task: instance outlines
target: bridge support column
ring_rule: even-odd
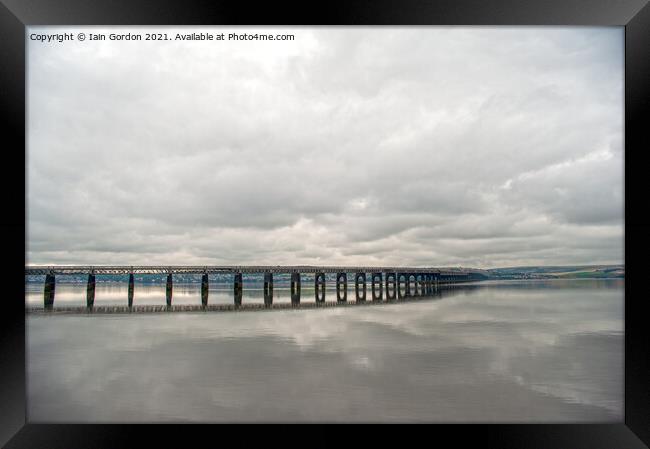
[[[397,293],[398,299],[402,299],[407,296],[408,296],[409,291],[408,290],[408,277],[409,277],[407,273],[398,273],[397,278]],[[402,289],[402,285],[404,285],[404,292]]]
[[[202,306],[205,307],[208,305],[209,287],[209,278],[207,272],[206,272],[202,274],[201,287],[201,298]]]
[[[355,291],[356,301],[366,301],[366,272],[362,273],[356,273],[355,278]]]
[[[53,307],[55,292],[55,278],[54,274],[47,274],[45,279],[44,290],[44,309],[52,309]]]
[[[338,273],[337,276],[336,286],[337,294],[337,302],[343,302],[347,301],[347,273]]]
[[[264,274],[264,302],[266,306],[270,306],[273,301],[273,273],[268,272]]]
[[[409,282],[410,296],[418,296],[419,294],[418,274],[414,272],[409,278]],[[413,281],[413,287],[411,290],[411,281],[410,283],[412,277]]]
[[[167,277],[166,288],[166,303],[167,307],[171,307],[172,302],[173,284],[173,277],[172,273],[169,273]]]
[[[411,281],[412,276],[413,278],[416,277],[412,274],[411,273],[407,273],[406,278],[406,297],[408,297],[412,296]]]
[[[91,274],[88,275],[87,286],[87,308],[91,308],[94,306],[95,292],[95,275],[91,273]]]
[[[238,272],[234,274],[234,302],[235,306],[239,306],[242,302],[243,290],[243,280],[242,273]]]
[[[291,273],[291,300],[292,304],[300,304],[301,284],[300,273]]]
[[[129,276],[128,289],[128,307],[131,308],[133,304],[134,290],[134,274],[130,272]]]
[[[382,273],[372,273],[371,277],[372,289],[372,301],[382,301],[383,297]]]
[[[386,273],[386,297],[388,301],[395,300],[397,292],[396,293],[397,287],[397,280],[396,273]]]
[[[426,296],[427,292],[426,287],[426,274],[422,273],[421,273],[417,276],[419,277],[420,295],[421,296]]]
[[[325,273],[317,273],[314,278],[315,286],[314,284],[315,290],[315,302],[320,303],[325,302],[325,292],[326,286],[325,277]]]

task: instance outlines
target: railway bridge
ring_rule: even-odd
[[[45,275],[44,292],[44,309],[53,309],[55,294],[56,276],[75,275],[87,275],[87,308],[94,307],[96,276],[107,275],[129,275],[127,302],[129,309],[133,306],[135,285],[134,274],[166,274],[166,306],[171,307],[172,303],[174,274],[190,274],[201,275],[201,305],[207,308],[209,296],[208,274],[231,274],[233,282],[234,305],[239,306],[242,302],[243,284],[243,274],[264,274],[264,304],[270,306],[273,301],[273,284],[274,274],[290,274],[291,305],[299,305],[301,300],[301,274],[314,274],[314,296],[316,304],[325,302],[326,286],[326,273],[336,273],[336,297],[338,304],[347,302],[348,273],[354,274],[355,297],[357,302],[366,301],[368,280],[370,280],[372,301],[383,301],[385,289],[387,302],[415,296],[429,295],[442,286],[481,280],[488,278],[484,270],[461,268],[406,267],[324,266],[25,266],[25,276]]]

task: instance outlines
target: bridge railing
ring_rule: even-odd
[[[206,273],[210,274],[223,273],[268,273],[331,273],[346,272],[350,273],[363,272],[367,273],[380,272],[395,272],[434,273],[448,275],[483,272],[484,270],[457,268],[419,267],[377,266],[312,266],[308,265],[286,266],[239,266],[235,265],[219,266],[115,266],[42,266],[30,265],[25,267],[25,275],[68,274],[159,274],[201,274]]]

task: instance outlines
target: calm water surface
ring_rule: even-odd
[[[174,313],[119,315],[27,315],[28,418],[30,422],[275,422],[292,421],[315,422],[621,422],[623,418],[623,333],[624,281],[578,280],[574,281],[516,281],[483,283],[481,287],[444,290],[439,297],[415,302],[362,307],[248,312]],[[97,284],[96,304],[125,304],[127,293],[124,284]],[[57,285],[55,305],[85,305],[85,285]],[[165,304],[164,285],[136,286],[135,304]],[[174,304],[200,303],[200,285],[174,286]],[[42,305],[42,284],[27,287],[26,306]],[[210,303],[232,303],[230,290],[210,290]],[[245,290],[244,302],[264,302],[261,290]],[[290,302],[288,292],[278,287],[274,302]],[[303,285],[302,301],[313,301],[313,291]],[[333,288],[328,285],[327,300],[335,299]]]

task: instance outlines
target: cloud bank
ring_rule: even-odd
[[[186,42],[182,41],[28,43],[27,262],[35,264],[337,264],[497,267],[534,264],[602,264],[623,262],[623,28],[482,27],[309,27],[279,28],[254,27],[247,32],[293,33],[295,41]],[[228,28],[99,28],[31,27],[28,32],[178,32],[226,32]]]

